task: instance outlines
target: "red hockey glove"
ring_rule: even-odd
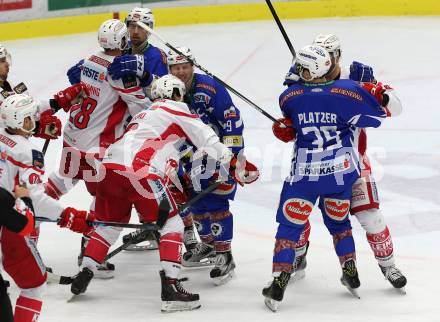
[[[40,116],[38,127],[36,132],[33,136],[45,139],[57,139],[61,134],[61,122],[59,118],[53,115],[53,111],[49,109],[43,112]]]
[[[73,231],[79,233],[86,233],[91,230],[91,226],[86,221],[94,221],[95,217],[93,213],[88,213],[87,211],[79,210],[69,207],[64,209],[62,213],[58,222],[58,225],[63,228],[68,228]]]
[[[81,99],[85,97],[89,96],[89,92],[86,86],[82,83],[78,83],[67,88],[61,91],[54,95],[54,101],[56,102],[55,106],[51,105],[56,111],[62,108],[66,112],[70,111],[71,106],[80,103]]]
[[[257,167],[253,164],[249,162],[242,157],[239,160],[236,155],[231,159],[230,166],[230,173],[232,177],[236,182],[242,186],[245,184],[249,184],[255,182],[259,177],[259,171]]]
[[[289,118],[281,118],[277,120],[281,122],[282,123],[274,122],[272,126],[272,130],[276,138],[277,138],[283,142],[287,143],[293,141],[296,137],[296,133],[295,129],[291,127],[286,127],[288,126],[292,126],[292,120]],[[285,126],[282,125],[284,124]]]
[[[378,103],[382,106],[386,106],[388,103],[389,99],[387,94],[384,94],[387,89],[391,89],[388,85],[384,85],[380,82],[376,83],[378,84],[368,83],[362,83],[362,87],[377,99]]]
[[[30,235],[33,231],[35,228],[35,223],[34,214],[30,207],[22,200],[22,199],[18,198],[16,200],[14,209],[19,213],[26,217],[27,219],[27,223],[23,228],[18,234],[25,237]]]

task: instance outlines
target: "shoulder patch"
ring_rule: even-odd
[[[43,153],[37,150],[32,149],[32,162],[33,166],[38,167],[36,168],[43,169],[44,167],[44,157]]]
[[[6,91],[8,90],[4,90],[0,92],[1,95],[5,100],[8,96],[12,95],[11,92]]]
[[[13,88],[13,89],[17,94],[21,94],[27,91],[28,90],[26,85],[22,82],[20,83]]]
[[[136,76],[130,75],[122,78],[123,85],[125,89],[131,88],[137,86],[137,81]]]

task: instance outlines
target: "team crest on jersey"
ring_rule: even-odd
[[[27,89],[26,85],[22,82],[20,83],[19,84],[15,86],[13,90],[18,94],[21,94],[27,91]]]
[[[208,105],[211,99],[212,98],[208,95],[204,93],[199,92],[194,94],[194,102],[197,103],[203,103],[207,105]]]
[[[324,204],[326,213],[330,218],[335,220],[340,221],[344,220],[347,216],[349,212],[350,208],[350,200],[344,200],[328,198],[324,198]]]
[[[282,209],[284,215],[287,220],[295,224],[302,225],[306,223],[310,214],[311,214],[313,208],[313,204],[307,200],[296,198],[291,198],[285,201]]]
[[[37,150],[32,150],[32,162],[33,166],[38,167],[36,168],[43,169],[44,167],[44,157],[43,153]]]

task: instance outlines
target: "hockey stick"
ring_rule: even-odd
[[[143,229],[152,231],[160,229],[160,227],[156,224],[140,224],[122,223],[118,222],[100,221],[87,221],[87,223],[91,226],[108,226],[115,227],[128,228]],[[35,220],[41,222],[47,222],[56,223],[59,221],[43,217],[35,217]]]
[[[187,56],[165,40],[154,31],[148,26],[140,21],[136,23],[142,28],[156,37],[168,47],[179,55],[183,56],[195,66],[206,74],[210,76],[216,81],[228,89],[243,100],[272,121],[276,123],[284,124],[279,121],[252,101],[239,92],[219,78],[200,65],[194,60]]]
[[[296,53],[294,48],[282,24],[270,0],[266,0],[266,2],[272,14],[272,15],[276,22],[289,49],[292,54],[293,58],[296,58]]]

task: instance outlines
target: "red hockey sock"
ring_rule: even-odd
[[[110,247],[111,245],[100,235],[95,231],[93,231],[90,237],[90,239],[87,245],[84,253],[84,257],[88,257],[92,259],[96,262],[99,263],[103,263]]]
[[[42,306],[42,301],[25,297],[20,295],[17,300],[15,309],[14,320],[16,322],[34,322],[38,321]]]
[[[177,278],[181,268],[182,241],[182,233],[172,232],[164,235],[160,237],[159,244],[159,252],[161,264],[165,272],[166,276],[173,278]]]
[[[384,227],[386,228],[380,233],[372,234],[367,233],[366,236],[371,248],[373,251],[376,258],[380,263],[384,264],[392,259],[393,255],[393,245],[390,233],[388,227]]]

